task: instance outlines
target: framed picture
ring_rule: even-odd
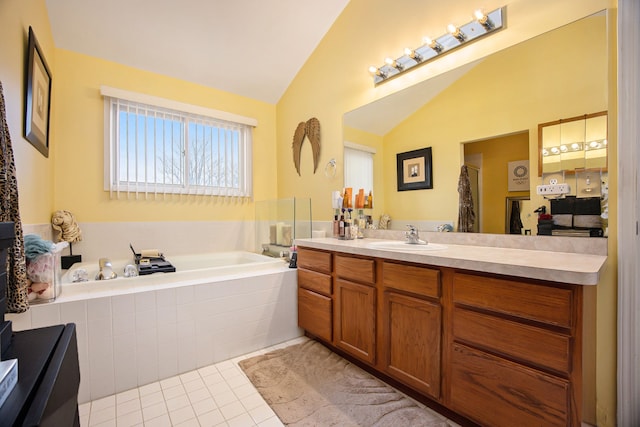
[[[397,187],[398,191],[425,189],[433,189],[432,172],[432,147],[420,149],[397,154]]]
[[[26,79],[24,136],[32,145],[46,157],[48,157],[49,151],[49,125],[52,81],[50,71],[34,33],[32,28],[29,26]]]

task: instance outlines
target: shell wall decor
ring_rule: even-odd
[[[300,164],[301,148],[306,135],[311,144],[312,148],[314,167],[314,175],[319,164],[320,152],[320,124],[318,118],[312,118],[304,122],[300,122],[297,127],[294,133],[292,148],[293,150],[293,161],[298,175],[300,175]]]

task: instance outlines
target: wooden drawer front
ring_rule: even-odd
[[[459,340],[492,350],[514,358],[565,373],[571,373],[571,347],[572,341],[569,336],[551,332],[544,329],[522,324],[467,310],[455,308],[453,318],[453,329],[454,339]]]
[[[331,299],[305,289],[298,288],[298,325],[309,333],[327,341],[331,343],[332,337],[332,303]]]
[[[329,297],[331,296],[332,288],[331,284],[332,284],[331,276],[313,271],[300,268],[298,268],[298,285],[303,288],[322,294]]]
[[[375,282],[375,262],[371,259],[365,259],[346,256],[335,254],[335,272],[338,277],[354,281],[356,282],[374,284]]]
[[[452,354],[451,391],[451,408],[460,413],[483,425],[511,427],[516,426],[560,426],[567,427],[570,423],[570,384],[566,381],[462,345],[454,344]]]
[[[297,263],[298,267],[299,267],[325,273],[330,274],[332,269],[331,262],[331,253],[319,251],[311,249],[302,248],[298,248]]]
[[[409,292],[429,297],[439,298],[441,294],[440,279],[440,274],[439,270],[423,267],[404,265],[385,261],[383,264],[383,283],[385,287],[392,288]]]
[[[574,309],[572,302],[572,290],[500,279],[456,273],[454,277],[453,296],[454,303],[468,305],[559,326],[571,328]]]

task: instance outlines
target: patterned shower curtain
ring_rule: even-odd
[[[7,271],[7,312],[18,313],[26,311],[29,307],[27,295],[26,257],[25,259],[22,225],[19,212],[18,191],[13,151],[7,122],[2,83],[0,81],[0,222],[15,222],[15,240],[13,246],[8,250]]]
[[[472,232],[475,219],[475,215],[473,207],[473,200],[467,166],[462,165],[458,184],[459,200],[458,232]]]

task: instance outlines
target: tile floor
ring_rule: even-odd
[[[241,360],[304,341],[304,336],[278,345],[134,389],[82,404],[79,407],[81,427],[163,427],[168,426],[193,427],[225,426],[230,427],[261,427],[284,426],[250,382],[237,364]],[[458,426],[450,421],[449,426]]]

